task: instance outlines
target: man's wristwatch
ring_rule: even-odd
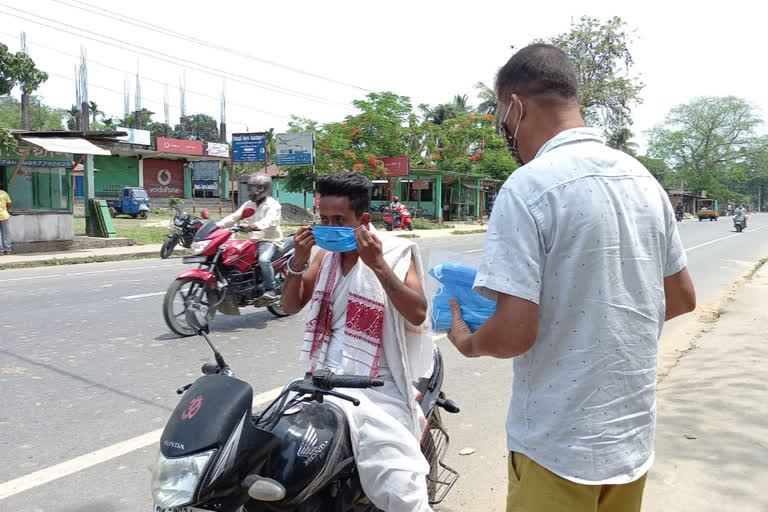
[[[291,256],[287,263],[287,270],[290,275],[303,275],[308,269],[310,264],[308,261],[302,269],[297,271],[293,269],[294,256]]]

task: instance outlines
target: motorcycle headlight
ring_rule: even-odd
[[[187,505],[193,501],[195,492],[202,479],[208,464],[216,450],[211,450],[206,452],[179,458],[166,458],[160,453],[154,466],[152,480],[152,493],[155,504],[164,507],[179,507]]]
[[[199,254],[204,251],[211,242],[210,240],[204,240],[202,241],[193,242],[192,247],[193,254]]]
[[[184,219],[181,219],[177,217],[175,217],[174,220],[174,224],[179,227],[183,226],[184,222]]]

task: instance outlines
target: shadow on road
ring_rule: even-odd
[[[155,401],[138,396],[107,385],[84,377],[75,373],[19,355],[13,352],[2,349],[0,349],[0,353],[17,359],[24,362],[70,378],[96,388],[106,390],[110,392],[153,407],[168,412],[172,412],[173,408],[167,407],[159,404]]]

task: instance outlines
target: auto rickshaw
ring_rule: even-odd
[[[705,219],[709,219],[711,221],[718,221],[719,212],[717,200],[713,199],[701,199],[698,203],[698,209],[696,214],[700,222]]]

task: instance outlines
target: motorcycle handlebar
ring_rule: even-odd
[[[361,388],[380,387],[384,385],[384,380],[377,378],[373,378],[365,376],[345,375],[337,375],[330,372],[313,376],[316,385],[330,389],[335,388]]]

